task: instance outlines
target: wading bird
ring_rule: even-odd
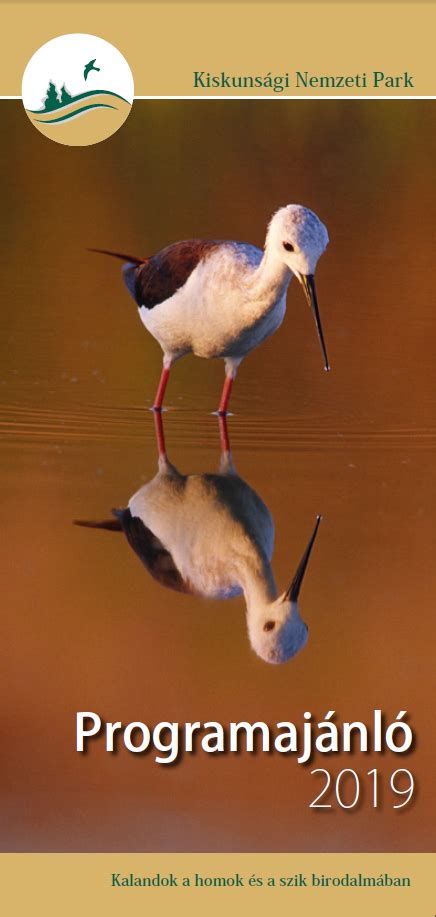
[[[225,363],[225,380],[218,411],[222,416],[227,412],[232,386],[240,363],[247,354],[277,330],[285,314],[287,289],[293,274],[300,281],[314,316],[326,370],[330,370],[319,313],[314,278],[315,265],[328,244],[327,229],[312,211],[300,205],[288,205],[278,210],[270,221],[263,251],[247,243],[195,239],[172,244],[150,257],[142,259],[100,249],[91,249],[126,261],[123,271],[126,285],[137,305],[142,322],[159,343],[163,351],[163,369],[154,402],[154,410],[161,410],[171,367],[175,361],[190,353],[205,358],[223,358]]]
[[[157,474],[131,497],[126,509],[113,511],[114,519],[100,521],[76,521],[80,526],[123,532],[131,546],[151,575],[163,585],[177,591],[213,599],[225,599],[244,593],[248,633],[253,650],[268,663],[282,663],[295,655],[307,642],[308,629],[300,615],[298,603],[300,590],[321,519],[317,516],[314,530],[289,588],[279,595],[271,566],[274,538],[274,525],[270,512],[258,495],[236,472],[232,461],[225,419],[221,417],[221,465],[218,473],[182,475],[169,461],[166,453],[161,414],[155,416],[159,457]]]

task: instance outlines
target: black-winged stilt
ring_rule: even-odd
[[[174,243],[150,257],[142,259],[100,249],[90,249],[126,260],[123,272],[126,285],[137,305],[142,322],[160,344],[163,351],[163,369],[154,402],[154,410],[161,410],[171,367],[175,361],[189,353],[206,358],[223,358],[225,362],[225,380],[218,412],[221,416],[227,412],[233,382],[240,363],[247,354],[278,329],[285,314],[287,288],[293,274],[300,282],[314,315],[326,370],[330,370],[319,313],[314,278],[315,265],[328,244],[328,234],[325,226],[312,211],[300,205],[289,205],[277,210],[270,222],[263,251],[252,245],[233,241],[212,241],[196,239]]]
[[[169,461],[166,452],[161,413],[157,412],[155,418],[159,457],[157,474],[130,498],[127,509],[113,511],[114,519],[100,521],[79,521],[75,523],[90,528],[123,531],[130,545],[152,576],[163,585],[180,592],[202,596],[211,599],[226,599],[243,593],[246,604],[247,628],[252,647],[263,660],[272,663],[283,663],[300,651],[307,641],[308,629],[300,615],[298,601],[301,587],[320,522],[319,515],[308,544],[289,588],[280,594],[276,586],[271,564],[274,541],[274,524],[270,512],[256,492],[237,474],[232,461],[225,418],[220,416],[221,447],[222,451],[219,473],[182,475]]]

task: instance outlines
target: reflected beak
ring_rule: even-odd
[[[301,587],[312,550],[317,534],[322,517],[318,514],[314,529],[308,544],[296,572],[293,580],[289,588],[285,594],[284,600],[289,600],[292,602],[297,603]]]
[[[298,276],[303,286],[308,303],[313,313],[315,320],[318,335],[324,360],[324,364],[325,371],[330,371],[330,367],[327,354],[318,306],[315,283],[314,274],[303,275],[303,274]]]

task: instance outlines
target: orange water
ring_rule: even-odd
[[[431,850],[435,812],[430,796],[434,770],[430,736],[434,682],[435,359],[434,280],[434,111],[430,102],[138,102],[120,133],[93,148],[67,148],[49,142],[32,129],[19,103],[3,101],[5,134],[1,151],[3,294],[0,376],[3,502],[2,749],[0,772],[3,850]],[[160,349],[142,327],[120,279],[118,265],[85,251],[96,246],[148,254],[175,239],[197,236],[238,238],[262,245],[266,222],[277,205],[299,201],[313,208],[328,226],[331,243],[317,270],[319,301],[333,372],[325,375],[312,318],[296,283],[290,284],[287,318],[278,333],[245,361],[236,382],[229,425],[236,467],[270,509],[276,525],[275,576],[281,589],[288,585],[318,511],[325,517],[300,600],[311,638],[302,653],[283,667],[269,667],[254,655],[247,640],[243,599],[215,603],[166,591],[147,574],[120,534],[74,528],[73,518],[105,518],[156,472],[156,451],[150,406],[160,371]],[[193,755],[174,768],[157,767],[150,756],[108,755],[98,743],[85,757],[74,752],[75,711],[88,708],[113,721],[293,720],[300,725],[305,709],[321,719],[332,708],[342,720],[369,720],[375,706],[392,718],[406,708],[419,739],[412,755],[317,757],[315,767],[353,767],[362,775],[375,766],[388,777],[397,766],[412,769],[419,787],[412,807],[396,813],[386,792],[380,810],[372,810],[368,793],[356,811],[315,811],[308,806],[320,787],[308,768],[279,755]],[[222,365],[188,358],[174,368],[164,417],[169,457],[183,473],[215,470],[219,460],[218,425],[213,415],[222,382]]]

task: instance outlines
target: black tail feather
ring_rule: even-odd
[[[132,263],[137,265],[144,264],[148,259],[139,258],[135,256],[132,256],[127,254],[115,252],[109,250],[105,250],[96,248],[88,248],[87,251],[99,253],[119,259],[127,263]]]
[[[98,521],[96,520],[73,520],[73,524],[79,526],[88,528],[121,532],[123,531],[123,527],[119,518],[112,519]]]

